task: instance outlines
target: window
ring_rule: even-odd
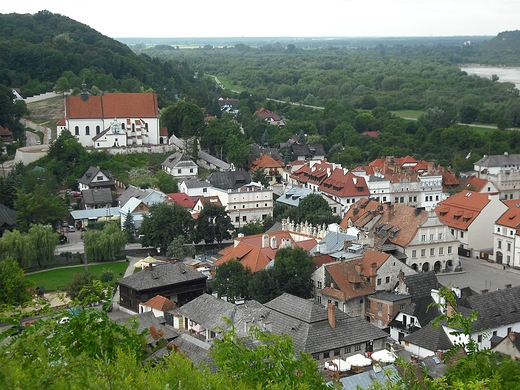
[[[426,249],[421,249],[421,257],[425,257],[426,255]]]
[[[382,321],[379,319],[378,318],[377,325],[379,328],[382,328]]]
[[[508,242],[507,245],[507,251],[511,251],[511,243]]]
[[[247,216],[243,216],[242,219],[243,222],[247,222]]]
[[[382,280],[380,279],[382,278],[378,278],[377,281],[377,285],[381,285]]]
[[[371,301],[369,300],[367,300],[366,303],[366,308],[369,309],[370,309],[371,305]]]
[[[447,253],[450,254],[452,253],[452,246],[448,246],[448,248]]]
[[[378,303],[378,312],[382,312],[383,306],[383,304],[382,303]]]
[[[355,351],[360,351],[361,349],[361,345],[359,344],[357,345],[355,345]]]
[[[412,258],[416,258],[417,256],[417,251],[416,250],[412,250]]]
[[[383,202],[386,202],[386,196],[383,196]]]
[[[103,176],[97,176],[96,179],[98,181],[102,181],[103,180]]]
[[[444,247],[440,247],[439,250],[439,255],[443,255],[444,253]]]
[[[509,235],[513,235],[514,233],[513,229],[512,231],[511,229],[509,232]]]
[[[412,198],[410,195],[409,198],[408,202],[412,203],[410,202],[412,202]]]
[[[414,196],[413,199],[414,202],[417,202],[417,196]]]
[[[203,188],[202,192],[205,193],[209,192],[208,191],[208,189],[207,188]]]
[[[454,237],[455,236],[455,232],[454,229],[451,229],[451,233]]]
[[[183,169],[178,169],[178,174],[181,174],[182,170]]]
[[[125,127],[125,123],[123,123],[125,122],[121,123],[121,129],[123,129],[124,131]]]
[[[426,235],[421,235],[421,241],[425,242],[426,240]]]
[[[500,227],[497,227],[497,233],[500,233],[501,229]]]
[[[400,310],[404,310],[406,306],[406,304],[400,304],[399,308]]]
[[[347,346],[345,349],[346,351],[346,353],[351,353],[351,346]]]
[[[443,235],[444,234],[440,233],[438,235],[438,240],[442,240],[443,239]]]
[[[235,222],[240,222],[240,217],[238,216],[236,217],[235,218]]]
[[[464,232],[460,232],[460,237],[463,238],[464,236]]]
[[[400,203],[404,203],[404,197],[400,197]]]
[[[96,134],[100,134],[100,126],[98,126],[100,125],[96,126]]]
[[[75,126],[75,135],[80,135],[79,126]]]
[[[320,303],[321,305],[322,300],[321,296],[318,296],[317,299],[318,303]]]
[[[499,240],[497,242],[497,246],[500,250],[502,247],[502,242],[503,241]]]
[[[430,248],[430,256],[434,256],[435,254],[435,248]]]
[[[336,308],[337,307],[339,306],[338,301],[335,301],[334,303]]]
[[[436,201],[439,201],[439,195],[436,195]]]
[[[321,281],[317,281],[317,288],[320,289],[322,288],[322,282]]]
[[[395,199],[394,203],[399,203],[399,198],[397,197],[395,197]]]
[[[85,128],[85,133],[86,135],[90,135],[90,128],[91,127],[87,126]]]
[[[190,173],[192,173],[194,172],[193,168],[190,168],[189,172],[190,170]]]
[[[481,343],[482,341],[482,335],[478,335],[478,342]]]
[[[433,241],[434,239],[434,234],[430,234],[430,241]]]
[[[385,279],[385,283],[389,283],[390,282],[390,278],[388,275]]]

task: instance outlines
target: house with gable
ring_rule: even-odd
[[[519,237],[520,219],[520,199],[512,200],[505,200],[502,202],[506,205],[507,209],[496,221],[494,225],[493,236],[493,248],[494,258],[497,263],[515,267],[520,267],[520,241]]]
[[[169,299],[160,295],[156,295],[156,296],[147,301],[143,303],[139,303],[139,313],[152,312],[155,317],[164,317],[164,312],[171,310],[175,307],[175,303]]]
[[[91,189],[108,188],[115,193],[115,183],[109,175],[108,173],[104,172],[98,167],[91,166],[80,179],[77,180],[79,192],[80,191]]]
[[[325,159],[325,152],[324,148],[322,144],[308,144],[296,142],[291,145],[291,150],[298,160],[306,161],[311,160],[318,160],[320,161]]]
[[[157,295],[167,298],[180,306],[201,295],[206,291],[206,276],[199,272],[190,268],[182,263],[154,263],[140,271],[124,278],[120,279],[116,282],[120,293],[120,299],[119,304],[122,309],[131,313],[138,313],[140,309],[140,304],[148,301]]]
[[[123,206],[120,207],[120,212],[121,226],[123,227],[128,214],[132,214],[135,228],[139,229],[144,216],[149,212],[150,207],[154,204],[166,202],[169,200],[168,196],[160,191],[151,189],[147,189],[143,194],[136,194],[138,197],[130,197]]]
[[[198,168],[197,164],[193,161],[191,157],[186,154],[182,152],[175,152],[166,159],[161,165],[162,170],[173,176],[176,179],[180,179],[189,177],[193,177],[198,175]]]
[[[275,125],[279,127],[283,127],[285,124],[285,120],[283,119],[277,114],[273,112],[262,107],[262,108],[257,109],[254,114],[259,116],[264,119],[267,123],[271,125]]]
[[[0,125],[0,138],[3,142],[5,144],[9,144],[13,142],[14,142],[14,140],[13,133],[7,128]]]
[[[496,353],[500,353],[509,356],[513,359],[520,361],[520,332],[511,332],[501,340],[499,343],[492,347],[492,351]]]
[[[279,161],[275,160],[274,158],[267,154],[263,154],[260,158],[254,161],[250,164],[250,168],[253,172],[259,170],[265,173],[266,177],[269,182],[269,185],[273,185],[281,182],[283,171],[283,164]]]
[[[65,115],[57,127],[58,137],[63,129],[68,129],[78,140],[83,146],[96,149],[137,145],[158,145],[163,138],[159,136],[159,107],[156,93],[106,93],[99,96],[89,96],[85,84],[80,96],[66,95],[65,100]]]
[[[356,176],[352,172],[345,169],[337,168],[332,171],[329,177],[323,180],[319,188],[321,192],[322,192],[341,204],[347,210],[353,204],[361,198],[369,196],[370,193],[364,178]]]
[[[210,204],[218,206],[222,206],[222,204],[218,196],[202,196],[204,197],[199,197],[194,206],[192,210],[193,214],[194,217],[198,216],[203,209],[206,204]]]
[[[7,230],[11,231],[15,228],[16,224],[16,212],[13,210],[2,204],[0,204],[0,237],[2,237],[4,232]]]
[[[117,204],[113,197],[113,193],[110,188],[104,187],[106,188],[86,189],[81,191],[81,201],[82,205],[85,210],[102,208],[106,208],[115,207]]]
[[[403,306],[399,311],[393,320],[389,323],[390,335],[393,339],[400,342],[404,338],[418,329],[427,326],[430,322],[441,314],[437,306],[430,306],[435,302],[436,294],[441,286],[434,272],[432,271],[408,275],[400,274],[398,284],[394,291],[398,294],[411,296],[411,303]]]
[[[176,193],[171,193],[167,194],[167,198],[168,197],[166,201],[169,203],[174,203],[179,205],[190,212],[191,213],[192,212],[194,208],[196,203],[196,199],[193,198],[184,193],[180,192]]]
[[[288,166],[293,167],[293,168],[287,178],[287,182],[289,186],[306,188],[314,191],[318,191],[321,184],[326,178],[328,178],[334,169],[342,167],[338,164],[330,163],[323,160],[311,160],[299,166],[294,163]]]
[[[441,202],[435,210],[440,221],[449,228],[450,232],[456,239],[460,241],[461,254],[467,256],[472,254],[468,251],[485,249],[493,247],[493,231],[495,221],[506,211],[507,207],[499,198],[497,194],[479,193],[465,190],[460,193],[456,194]]]
[[[463,184],[463,188],[472,191],[480,193],[497,193],[499,192],[493,183],[486,179],[478,177],[474,175],[471,175],[464,180]]]

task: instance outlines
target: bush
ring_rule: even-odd
[[[101,274],[100,277],[101,282],[106,283],[111,281],[114,279],[114,275],[112,271],[108,269],[103,269]]]

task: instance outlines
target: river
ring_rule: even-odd
[[[491,78],[491,76],[495,74],[499,77],[499,82],[511,82],[515,84],[516,88],[520,90],[520,67],[497,67],[489,66],[469,65],[460,67],[461,70],[466,72],[470,75],[477,75],[481,77]]]

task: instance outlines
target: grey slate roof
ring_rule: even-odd
[[[197,167],[197,165],[189,156],[182,152],[175,152],[167,158],[162,162],[161,166],[166,167],[171,169],[175,168],[184,167]]]
[[[148,195],[147,191],[141,189],[137,187],[131,185],[119,196],[118,200],[119,206],[122,206],[126,204],[130,198],[135,197],[133,198],[141,199]]]
[[[435,351],[439,350],[443,351],[447,350],[453,346],[446,333],[443,326],[440,326],[436,329],[432,328],[430,324],[429,324],[412,333],[404,338],[403,337],[403,341],[422,347],[435,352]]]
[[[516,166],[520,165],[520,154],[505,154],[501,155],[491,155],[485,156],[476,162],[475,161],[474,166],[485,167],[504,167],[512,165]]]
[[[417,318],[419,322],[419,324],[423,327],[430,323],[433,319],[437,318],[441,314],[437,306],[429,306],[434,303],[433,298],[430,296],[417,299],[413,299],[412,303],[404,308],[401,312],[405,314],[411,315]]]
[[[237,189],[251,182],[250,176],[248,172],[243,170],[235,170],[237,171],[218,172],[214,172],[208,177],[208,181],[215,187],[217,188],[226,190],[231,189]]]
[[[107,173],[102,171],[98,168],[93,166],[90,166],[89,168],[81,178],[77,180],[79,184],[80,183],[89,186],[97,177],[98,172],[102,172],[107,178],[111,178],[110,177]],[[111,180],[107,181],[100,182],[103,186],[107,187],[115,185],[115,183]]]
[[[113,200],[112,195],[110,188],[101,188],[97,189],[82,190],[83,203],[87,205],[104,204],[111,204]]]
[[[203,278],[208,278],[199,272],[188,267],[182,263],[157,263],[151,268],[146,268],[141,271],[126,277],[117,281],[117,284],[125,286],[138,291],[146,290],[191,281]]]
[[[515,323],[520,321],[520,286],[510,288],[469,296],[464,304],[465,307],[478,312],[478,318],[472,325],[474,331],[480,331]]]
[[[164,317],[156,317],[151,310],[147,312],[141,313],[131,317],[132,318],[136,318],[138,322],[138,334],[146,330],[146,337],[148,343],[154,343],[155,339],[150,335],[149,329],[153,326],[157,330],[161,330],[164,334],[163,338],[169,341],[179,336],[179,333],[168,327],[164,325],[165,323]],[[131,328],[132,324],[128,318],[124,317],[125,318],[116,319],[116,322]]]
[[[439,289],[441,286],[437,279],[434,271],[429,271],[431,272],[426,272],[408,275],[405,275],[404,280],[405,285],[408,289],[408,293],[415,299],[431,296],[431,289]]]
[[[370,340],[383,339],[389,335],[375,326],[360,318],[350,317],[342,311],[335,309],[336,326],[332,328],[328,321],[327,309],[316,301],[304,299],[285,293],[264,305],[271,310],[263,322],[270,322],[274,334],[286,334],[293,338],[295,349],[309,353],[317,353],[354,345],[364,343]]]
[[[293,187],[287,191],[278,198],[277,197],[276,202],[284,204],[295,207],[299,205],[300,200],[304,198],[309,195],[314,193],[312,190],[307,188]]]
[[[0,227],[5,226],[7,227],[14,226],[16,221],[16,215],[15,211],[2,204],[0,204]]]
[[[398,302],[402,300],[408,299],[411,297],[410,296],[403,294],[398,294],[390,292],[384,291],[377,291],[377,292],[369,296],[372,298],[389,302]]]
[[[219,169],[225,170],[229,170],[231,167],[231,165],[215,157],[208,153],[203,151],[199,151],[198,154],[198,158],[203,160],[216,167]]]
[[[214,330],[221,328],[225,330],[231,327],[224,319],[224,317],[229,319],[234,324],[238,337],[246,337],[245,326],[240,326],[245,322],[260,317],[263,313],[267,311],[261,304],[253,300],[247,301],[243,304],[237,305],[220,299],[208,294],[203,294],[196,298],[181,307],[176,309],[172,309],[172,312],[190,319],[205,327],[203,328]]]
[[[326,236],[322,238],[316,246],[310,250],[310,253],[313,254],[318,251],[323,254],[329,254],[341,251],[345,248],[345,242],[351,242],[357,240],[358,237],[339,232],[329,232]]]
[[[209,355],[209,351],[212,344],[200,340],[190,335],[182,333],[178,338],[174,340],[174,345],[179,347],[180,351],[183,353],[196,365],[207,363],[212,366],[213,359]]]
[[[187,188],[198,188],[211,187],[211,184],[203,180],[200,180],[194,177],[191,177],[187,179],[183,181],[183,182]]]

